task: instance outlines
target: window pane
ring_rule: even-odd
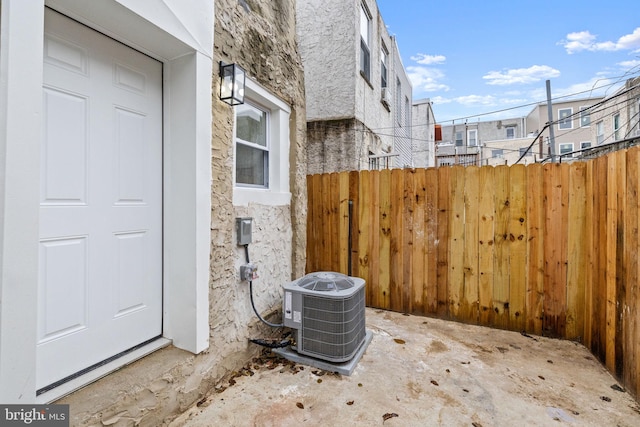
[[[569,153],[573,151],[573,144],[572,144],[566,143],[568,144],[560,144],[560,154],[564,154]]]
[[[561,129],[571,129],[572,127],[572,118],[568,117],[572,115],[572,109],[570,108],[568,109],[562,109],[558,110],[558,128]]]
[[[361,37],[367,46],[369,45],[369,17],[367,13],[364,9],[364,6],[361,6],[360,29]]]
[[[249,104],[246,103],[236,106],[236,137],[244,141],[249,142],[265,147],[267,146],[267,113]]]
[[[506,138],[509,139],[514,139],[515,137],[515,127],[506,127]]]
[[[581,109],[580,118],[580,125],[581,127],[585,127],[590,126],[590,112],[589,110]]]
[[[248,146],[241,143],[236,144],[236,182],[242,184],[246,184],[263,186],[267,187],[266,167],[268,156],[268,152],[258,148]]]
[[[364,42],[364,40],[361,40],[361,51],[360,64],[360,68],[362,72],[369,81],[370,79],[370,54],[369,50],[367,46]]]

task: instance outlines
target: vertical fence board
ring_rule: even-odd
[[[638,258],[639,235],[638,231],[639,225],[639,206],[640,200],[638,196],[639,182],[639,174],[638,161],[640,153],[640,146],[628,150],[626,161],[626,209],[624,213],[625,231],[624,251],[625,279],[627,287],[624,299],[622,303],[623,311],[623,322],[624,326],[623,339],[624,344],[623,351],[625,358],[622,378],[626,388],[630,390],[635,396],[640,396],[638,377],[640,373],[638,364],[640,360],[639,349],[640,342],[638,335],[638,304],[640,296],[638,292]]]
[[[349,254],[350,260],[351,270],[350,274],[356,277],[360,277],[366,280],[366,276],[362,275],[359,268],[359,253],[360,245],[359,241],[361,234],[359,227],[359,199],[360,195],[359,188],[360,173],[357,171],[351,171],[349,174],[349,199],[351,203],[350,210],[350,227],[351,253]]]
[[[528,262],[526,300],[526,330],[537,335],[542,335],[542,315],[544,292],[544,238],[545,214],[543,200],[543,170],[541,164],[535,164],[527,166],[527,191],[529,195],[527,206],[527,256]]]
[[[379,195],[380,199],[379,218],[379,247],[380,257],[378,265],[378,271],[379,283],[376,296],[377,306],[386,309],[390,309],[390,302],[389,298],[390,288],[391,236],[392,216],[391,207],[391,170],[383,170],[379,172]]]
[[[375,306],[373,296],[374,291],[377,287],[377,275],[374,276],[372,264],[371,240],[374,234],[371,220],[377,214],[373,205],[373,198],[377,191],[371,188],[371,177],[369,171],[362,171],[360,175],[358,191],[358,208],[357,212],[358,220],[358,267],[359,277],[365,279],[366,283],[366,303],[371,306]]]
[[[426,180],[425,197],[425,250],[426,282],[424,290],[424,298],[425,312],[429,314],[436,314],[438,306],[437,301],[438,291],[438,224],[439,216],[438,201],[439,173],[437,168],[426,169],[425,176]]]
[[[605,342],[606,354],[605,363],[607,367],[611,372],[615,372],[615,344],[616,318],[616,274],[617,236],[618,218],[617,211],[618,207],[617,192],[617,178],[616,173],[619,166],[617,156],[611,155],[608,158],[606,206],[606,229],[605,250],[607,255],[605,267],[606,269],[605,277],[606,289],[606,321]]]
[[[607,228],[607,180],[608,162],[607,157],[601,157],[595,160],[594,195],[594,246],[597,246],[594,262],[594,279],[592,291],[593,308],[592,323],[592,351],[604,364],[606,360],[606,300],[607,296],[606,287],[606,270],[607,254],[606,245],[607,239],[606,234]]]
[[[338,184],[338,213],[337,217],[338,227],[338,251],[337,249],[338,256],[337,271],[343,274],[348,274],[348,266],[350,254],[349,251],[349,195],[349,172],[342,172],[337,176]]]
[[[403,175],[404,177],[402,193],[403,195],[402,217],[403,225],[402,232],[402,280],[399,284],[402,296],[402,310],[405,314],[413,312],[412,302],[413,298],[412,293],[414,287],[413,282],[412,270],[414,266],[413,257],[414,235],[413,211],[415,210],[415,177],[416,169],[407,169]]]
[[[459,166],[455,166],[451,168],[450,179],[450,185],[451,191],[449,195],[450,199],[449,231],[449,255],[448,276],[449,289],[447,302],[449,315],[453,318],[464,321],[468,320],[460,317],[460,307],[464,299],[464,252],[465,248],[464,231],[465,227],[464,208],[464,192],[466,168]]]
[[[436,248],[437,258],[437,314],[445,317],[448,313],[447,309],[448,291],[449,282],[448,278],[449,234],[450,196],[451,192],[450,185],[450,181],[451,167],[445,167],[443,168],[438,168],[438,195],[437,204],[438,208],[437,221],[438,225],[437,230]]]
[[[479,285],[478,291],[479,309],[479,323],[483,325],[489,325],[493,323],[494,313],[492,305],[494,276],[494,250],[495,206],[494,196],[495,184],[494,175],[495,169],[491,167],[480,168],[479,179],[479,211],[478,216],[479,220],[478,229],[479,256],[478,263]]]
[[[389,228],[390,242],[389,306],[391,310],[400,312],[404,311],[403,302],[403,262],[404,244],[403,240],[404,234],[404,181],[405,171],[401,169],[391,169],[390,195],[391,205],[390,230]]]
[[[624,241],[624,236],[627,231],[625,227],[624,214],[627,208],[626,205],[625,189],[626,181],[626,158],[627,150],[620,150],[613,154],[616,159],[617,166],[616,171],[617,219],[616,246],[616,283],[615,296],[616,300],[615,307],[616,310],[615,315],[616,322],[615,326],[614,367],[613,373],[620,379],[623,373],[622,370],[624,365],[623,340],[624,336],[623,325],[624,308],[623,303],[626,297],[626,290],[624,260],[624,254],[625,250]]]
[[[426,195],[426,171],[423,169],[416,169],[413,178],[413,186],[414,192],[412,196],[416,200],[413,204],[412,219],[412,266],[410,271],[412,288],[411,295],[411,312],[417,314],[426,314],[425,307],[425,296],[424,291],[426,287],[427,272],[425,260],[425,215],[426,205],[425,201]]]
[[[494,276],[492,308],[495,313],[493,325],[499,328],[507,329],[509,325],[509,302],[510,298],[509,279],[510,248],[509,231],[510,206],[509,181],[509,175],[510,169],[506,166],[498,166],[495,170],[495,224],[494,245],[495,249],[494,266]]]
[[[585,281],[586,249],[585,240],[586,224],[585,220],[586,208],[586,191],[585,187],[586,173],[586,163],[571,163],[569,173],[569,181],[568,230],[568,243],[567,290],[566,338],[571,340],[582,339],[584,327]]]
[[[545,235],[550,237],[545,242],[545,274],[543,310],[544,314],[543,321],[543,333],[549,336],[560,337],[564,334],[561,317],[564,310],[564,280],[562,276],[562,248],[559,243],[564,237],[562,219],[562,194],[563,190],[562,173],[563,164],[549,164],[544,166],[544,187],[546,204],[545,209]]]
[[[595,162],[591,161],[586,163],[586,193],[585,222],[586,226],[585,231],[586,260],[585,269],[585,296],[583,341],[584,345],[591,350],[592,340],[593,306],[593,286],[594,278],[598,276],[594,271],[597,259],[594,235],[594,230],[597,230],[594,209],[594,189],[595,171],[594,166]]]
[[[527,204],[526,196],[528,185],[525,165],[516,165],[511,167],[509,175],[510,188],[509,193],[509,209],[510,213],[509,220],[509,232],[508,239],[510,247],[509,260],[509,329],[523,331],[526,325],[525,308],[526,303],[527,271]]]
[[[479,226],[478,221],[480,185],[479,177],[480,173],[480,168],[474,166],[466,167],[466,177],[464,191],[464,217],[465,225],[464,236],[465,240],[464,251],[464,284],[463,301],[461,307],[460,317],[471,323],[478,323],[479,277]]]

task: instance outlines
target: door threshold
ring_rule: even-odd
[[[142,358],[162,348],[169,346],[173,341],[160,337],[125,354],[95,368],[85,373],[72,378],[57,386],[37,395],[35,404],[48,404],[76,391],[81,388],[102,378],[113,372]]]

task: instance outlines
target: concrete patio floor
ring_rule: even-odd
[[[367,329],[373,332],[373,340],[351,376],[343,376],[266,355],[254,360],[241,372],[217,386],[211,393],[172,422],[170,426],[293,426],[302,424],[312,426],[483,426],[640,426],[640,406],[582,345],[576,343],[378,310],[366,309]]]

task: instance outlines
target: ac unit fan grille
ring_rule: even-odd
[[[350,297],[341,299],[324,298],[319,296],[303,295],[302,329],[299,331],[300,335],[298,344],[298,348],[301,353],[312,355],[316,355],[325,359],[339,362],[349,360],[356,352],[366,337],[365,322],[365,296],[364,287]]]

